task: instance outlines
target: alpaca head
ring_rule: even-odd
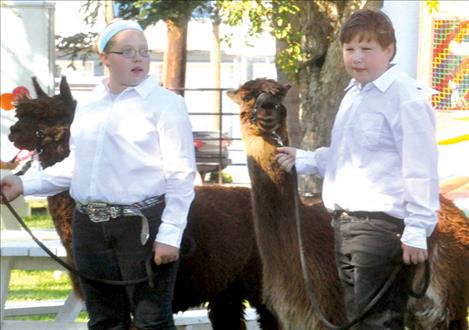
[[[286,129],[285,125],[286,117],[286,109],[282,102],[290,87],[289,85],[284,86],[271,79],[261,78],[246,82],[236,90],[231,90],[226,93],[234,102],[240,105],[240,116],[243,127],[243,131],[249,131],[250,134],[261,136],[267,136],[273,134],[278,134],[285,138]]]
[[[69,128],[73,119],[76,103],[71,94],[70,89],[65,77],[62,77],[60,85],[60,94],[49,97],[41,88],[34,77],[32,80],[37,95],[36,99],[23,98],[19,100],[16,106],[16,116],[18,120],[10,129],[9,140],[13,142],[16,147],[20,149],[33,150],[41,151],[46,154],[68,154]]]

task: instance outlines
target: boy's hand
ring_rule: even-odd
[[[2,194],[1,196],[0,194],[0,203],[3,204],[7,202],[9,202],[15,199],[21,194],[23,193],[23,187],[21,179],[17,176],[13,175],[11,175],[4,177],[0,182],[0,186]],[[6,199],[5,201],[3,197],[3,195]]]
[[[402,243],[403,255],[403,260],[405,264],[416,264],[423,263],[428,257],[428,253],[426,249],[422,249],[413,247],[403,244]]]
[[[291,172],[291,170],[295,164],[296,154],[296,148],[290,147],[278,147],[277,150],[276,159],[279,164],[285,171],[290,172]]]
[[[153,243],[154,257],[154,261],[156,265],[159,265],[177,261],[179,258],[179,249],[173,246],[158,242]]]

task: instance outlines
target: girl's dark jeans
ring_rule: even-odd
[[[362,218],[344,215],[333,220],[335,235],[335,244],[337,268],[344,290],[347,315],[349,320],[357,318],[387,280],[395,267],[402,263],[402,251],[400,238],[404,228],[403,220],[397,219],[395,221],[389,220]],[[383,297],[364,319],[354,329],[372,330],[385,329],[404,329],[404,316],[409,294],[408,289],[414,275],[414,267],[404,266],[387,292]]]
[[[143,247],[140,242],[141,221],[139,217],[125,217],[113,219],[107,222],[95,223],[89,220],[88,216],[77,211],[74,212],[72,231],[73,250],[77,269],[84,274],[104,279],[121,280],[133,280],[146,277],[145,261],[152,254],[153,244],[161,219],[164,202],[142,211],[149,221],[150,229],[150,238]],[[124,287],[103,284],[80,279],[80,284],[84,294],[85,302],[89,317],[88,328],[94,330],[128,330],[133,316],[133,324],[139,329],[175,329],[172,311],[172,302],[173,292],[178,266],[178,262],[158,267],[157,276],[155,280],[155,288],[150,288],[147,283]]]

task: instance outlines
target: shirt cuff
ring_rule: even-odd
[[[179,248],[181,243],[182,237],[184,230],[177,227],[173,225],[163,222],[162,222],[159,227],[156,237],[155,241],[161,243],[165,244]]]
[[[40,193],[42,186],[41,179],[39,175],[30,176],[24,175],[20,177],[23,187],[23,194],[26,195],[35,195]]]
[[[314,158],[313,153],[301,149],[297,149],[296,151],[295,162],[295,167],[298,174],[308,174],[311,170],[310,168],[315,166],[316,162]]]
[[[426,232],[424,228],[412,227],[413,226],[406,225],[401,238],[401,242],[409,246],[422,249],[427,249],[427,237]]]

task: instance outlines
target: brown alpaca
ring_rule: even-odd
[[[467,323],[469,300],[469,220],[460,209],[455,206],[453,202],[440,195],[440,202],[439,221],[437,227],[430,238],[430,259],[432,275],[430,286],[424,298],[420,299],[411,298],[408,305],[408,326],[415,330],[442,329],[460,330],[469,328]],[[415,282],[422,281],[423,274],[421,272]]]
[[[263,306],[261,292],[262,268],[255,240],[251,213],[250,192],[248,188],[211,185],[196,188],[196,196],[191,206],[181,249],[182,256],[174,293],[173,312],[179,312],[208,302],[209,317],[214,329],[227,330],[246,329],[244,318],[244,300],[248,301],[259,313],[259,323],[262,329],[279,329],[276,318]],[[33,78],[38,99],[22,99],[17,106],[16,113],[18,121],[11,129],[10,139],[18,149],[40,150],[39,159],[43,167],[48,167],[65,158],[69,152],[69,128],[73,119],[75,104],[66,81],[63,77],[60,86],[60,94],[49,98]],[[71,248],[71,219],[75,204],[66,191],[48,198],[49,211],[57,231],[67,252],[67,260],[73,264],[73,256]],[[80,296],[79,284],[75,275],[71,275],[75,292]]]
[[[283,86],[270,79],[256,79],[246,83],[236,90],[227,93],[240,107],[241,128],[246,150],[251,181],[256,237],[263,264],[264,298],[267,305],[276,311],[284,330],[326,329],[313,312],[306,294],[299,258],[298,241],[295,224],[295,184],[292,176],[281,169],[275,160],[276,148],[280,139],[287,146],[288,136],[286,125],[286,109],[281,103],[288,90],[288,86]],[[430,287],[423,299],[410,301],[408,308],[408,327],[412,329],[467,329],[466,315],[469,303],[469,226],[468,219],[447,199],[442,198],[438,225],[430,241],[430,261],[432,268]],[[342,293],[335,266],[333,248],[333,234],[328,213],[320,203],[310,208],[300,203],[300,215],[307,269],[318,301],[325,316],[335,324],[344,324],[344,307],[342,303]],[[418,285],[423,280],[418,276],[413,284]]]

